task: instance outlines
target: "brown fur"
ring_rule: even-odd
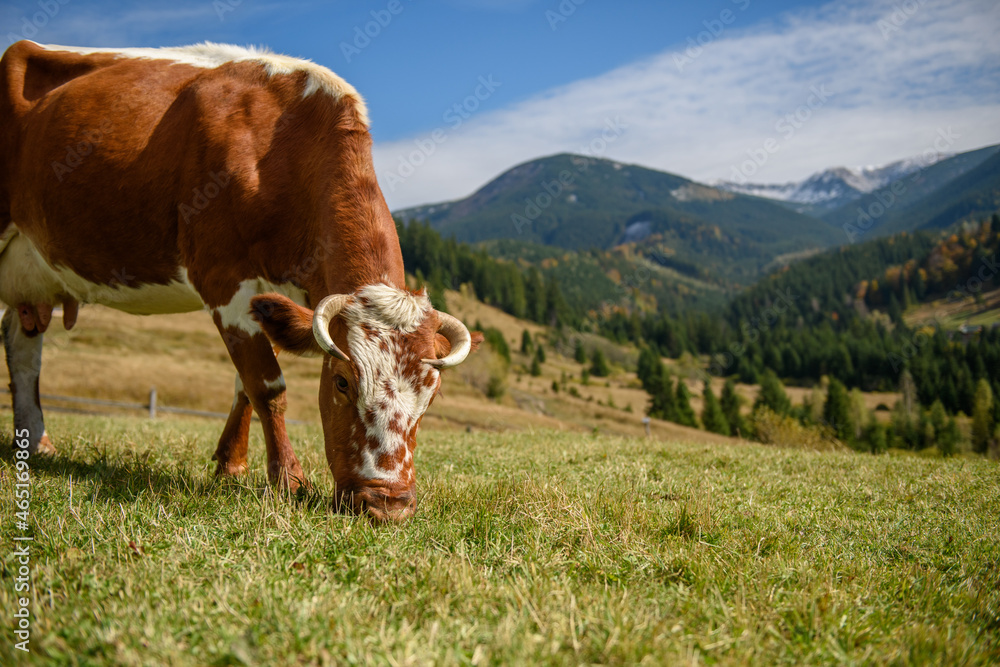
[[[166,61],[53,51],[24,40],[11,46],[0,61],[0,232],[13,221],[51,265],[65,267],[94,284],[120,287],[171,283],[182,269],[209,309],[228,305],[243,281],[260,279],[303,289],[313,309],[327,295],[352,293],[364,285],[383,283],[405,290],[403,264],[395,226],[376,180],[371,155],[371,138],[353,99],[318,93],[303,98],[304,74],[267,75],[259,62],[235,62],[208,69]],[[244,470],[251,405],[262,420],[270,480],[296,487],[303,474],[285,431],[281,373],[269,340],[296,355],[318,351],[311,330],[312,311],[273,294],[253,299],[253,315],[267,335],[251,335],[214,318],[243,384],[216,451],[220,475]],[[375,517],[399,518],[412,510],[414,471],[405,470],[406,488],[388,489],[351,476],[350,426],[360,421],[347,400],[333,400],[335,374],[357,383],[356,371],[348,363],[328,358],[324,361],[320,398],[328,459],[339,489],[370,510]],[[413,359],[447,354],[447,342],[436,334],[436,315],[405,341]],[[44,332],[52,304],[27,304],[21,320]],[[346,350],[346,331],[339,319],[330,326],[335,342]],[[199,206],[198,194],[214,183],[216,195]],[[68,326],[76,319],[74,301],[65,312]],[[411,452],[415,445],[416,426],[406,439]],[[74,150],[79,156],[63,169]]]

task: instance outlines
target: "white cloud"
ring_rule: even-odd
[[[620,118],[628,129],[605,149],[607,157],[662,169],[704,181],[731,179],[742,164],[751,180],[770,183],[797,180],[828,166],[878,164],[924,152],[933,146],[940,129],[952,132],[948,151],[961,151],[1000,141],[1000,6],[993,0],[845,0],[788,15],[768,24],[742,28],[739,7],[724,30],[701,49],[684,54],[689,43],[597,77],[569,84],[502,110],[475,114],[454,129],[442,121],[444,141],[421,161],[416,141],[433,142],[431,132],[406,140],[378,144],[375,148],[376,166],[391,208],[464,197],[513,164],[547,154],[579,151],[599,136],[608,119]],[[420,163],[407,178],[398,178],[401,162]],[[745,162],[771,147],[761,166]],[[798,120],[779,122],[798,111]],[[460,99],[443,104],[443,111]]]

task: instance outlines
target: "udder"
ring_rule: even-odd
[[[61,282],[48,264],[39,256],[30,242],[12,225],[0,240],[0,301],[16,309],[21,325],[27,334],[45,333],[51,321],[54,306],[61,304],[63,308],[63,321],[66,329],[71,329],[77,319],[79,303],[65,292]]]

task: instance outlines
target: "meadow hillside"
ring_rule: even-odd
[[[8,632],[0,644],[0,664],[134,665],[547,664],[995,664],[1000,658],[1000,491],[997,466],[989,461],[806,452],[745,443],[698,444],[528,429],[518,433],[424,431],[417,454],[419,509],[404,526],[380,527],[330,510],[332,487],[317,426],[292,426],[291,435],[315,491],[300,500],[276,497],[264,482],[261,438],[254,432],[248,478],[215,481],[209,459],[219,430],[216,422],[55,415],[48,419],[61,450],[57,458],[31,460],[31,653],[14,653]],[[0,541],[12,545],[13,470],[9,427],[0,433]],[[14,609],[10,548],[2,557],[1,609]]]
[[[528,374],[531,358],[518,352],[524,330],[541,341],[548,341],[549,329],[508,315],[473,298],[449,291],[447,295],[450,312],[470,323],[497,329],[513,352],[510,363],[500,360],[488,345],[461,366],[444,374],[443,387],[423,423],[423,428],[496,431],[544,428],[582,433],[600,432],[633,436],[645,433],[641,422],[649,396],[626,366],[633,367],[636,352],[591,334],[578,334],[589,346],[602,346],[614,364],[612,376],[582,383],[581,366],[572,359],[572,340],[566,355],[551,350],[539,377]],[[65,396],[145,403],[153,386],[161,405],[227,414],[232,402],[235,371],[211,318],[203,312],[164,316],[134,316],[96,305],[81,309],[77,325],[67,333],[57,319],[45,336],[40,386],[43,396]],[[316,358],[299,358],[284,352],[278,355],[288,387],[289,419],[319,424],[318,394],[320,363]],[[653,420],[650,431],[654,437],[722,441],[727,439],[666,421]],[[42,398],[46,411],[81,409],[79,404]],[[700,385],[692,379],[693,407],[700,410]],[[0,397],[0,418],[9,420],[9,398]],[[487,391],[491,378],[500,383],[501,395],[487,397]],[[83,406],[87,409],[135,415],[136,411],[122,412],[112,408]],[[754,386],[740,386],[748,400],[756,393]],[[563,391],[553,391],[552,382],[562,383]]]
[[[511,351],[508,363],[489,345],[449,375],[423,426],[416,454],[419,508],[415,519],[401,526],[379,527],[332,510],[333,484],[326,464],[316,402],[319,362],[280,354],[289,387],[292,442],[314,489],[302,498],[279,497],[265,484],[262,438],[253,428],[248,477],[215,481],[210,459],[223,422],[166,415],[152,421],[133,413],[70,416],[53,410],[72,405],[44,399],[56,458],[32,458],[30,492],[32,652],[27,656],[0,642],[0,664],[272,664],[746,664],[864,662],[994,664],[1000,657],[1000,475],[995,463],[979,457],[928,458],[896,453],[875,457],[844,450],[819,452],[765,446],[653,419],[648,439],[640,423],[648,397],[632,371],[638,351],[588,333],[552,341],[553,332],[451,291],[445,293],[452,313],[496,332]],[[225,413],[231,401],[233,370],[206,313],[143,318],[87,306],[70,333],[55,325],[46,338],[41,392],[142,402],[155,384],[162,404]],[[13,544],[15,492],[10,410],[0,410],[0,540]],[[585,380],[571,350],[577,341],[606,352],[611,376]],[[531,357],[517,351],[524,332],[550,350],[538,376],[527,372]],[[5,582],[15,575],[10,549],[0,559]],[[13,587],[2,587],[0,608],[14,609]],[[670,360],[674,374],[685,379],[691,360]],[[700,413],[700,384],[689,377],[693,407]],[[868,402],[892,404],[895,394],[866,394]],[[747,400],[758,387],[737,385]],[[809,391],[788,389],[795,402]],[[503,391],[489,396],[498,377]]]

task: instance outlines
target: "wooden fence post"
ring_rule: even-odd
[[[149,397],[149,419],[155,419],[157,414],[157,392],[155,386],[151,387]]]

